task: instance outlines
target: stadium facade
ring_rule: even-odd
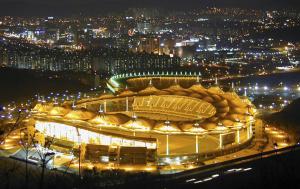
[[[241,97],[236,94],[233,89],[225,92],[217,84],[205,89],[196,78],[178,77],[141,77],[137,76],[133,78],[126,78],[127,87],[115,93],[103,92],[99,97],[82,99],[76,102],[67,101],[60,105],[49,103],[38,103],[32,111],[36,130],[48,137],[54,137],[56,150],[68,153],[78,150],[81,145],[85,145],[84,159],[92,162],[126,164],[152,164],[156,165],[167,164],[183,164],[187,162],[196,162],[203,159],[243,149],[250,144],[253,137],[252,127],[255,122],[256,109],[247,97]]]

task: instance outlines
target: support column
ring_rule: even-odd
[[[78,138],[79,152],[79,158],[78,163],[79,175],[81,179],[81,144],[82,146],[81,140],[81,136],[79,132],[80,131],[76,131],[78,132]]]
[[[240,144],[240,130],[237,130],[236,135],[236,143],[239,144]]]
[[[196,144],[195,145],[196,151],[196,153],[199,153],[199,147],[198,140],[198,136],[197,134],[195,138],[196,142],[195,140]]]
[[[252,122],[250,120],[249,133],[249,140],[252,136]]]
[[[222,135],[221,133],[219,136],[219,148],[222,149],[223,148]]]
[[[101,113],[103,112],[102,107],[102,103],[101,105],[100,103],[98,112]]]
[[[247,131],[247,141],[250,137],[250,122],[248,127],[247,125],[247,129],[246,127]]]
[[[128,105],[129,107],[128,97],[126,97],[126,112],[130,111],[129,110]]]
[[[166,155],[169,155],[169,136],[167,133],[166,138]]]
[[[247,127],[247,139],[249,140],[252,136],[252,123],[250,120],[249,125],[249,127]]]

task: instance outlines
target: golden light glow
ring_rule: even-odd
[[[37,130],[45,134],[45,135],[54,137],[60,139],[65,140],[72,141],[76,143],[83,143],[90,144],[107,145],[111,146],[115,145],[120,146],[145,147],[151,149],[156,149],[156,142],[141,141],[106,135],[86,130],[63,124],[54,122],[47,122],[37,121],[35,126]]]
[[[213,116],[216,112],[216,108],[209,103],[199,99],[195,98],[178,96],[176,95],[162,95],[158,96],[154,95],[150,95],[152,96],[135,97],[132,105],[133,111],[140,114],[144,112],[146,117],[148,112],[151,112],[152,114],[159,114],[156,119],[161,119],[165,120],[168,117],[169,120],[190,120],[206,118]],[[153,118],[153,115],[149,118]]]

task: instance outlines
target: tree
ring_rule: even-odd
[[[35,145],[36,147],[36,144],[43,146],[45,145],[45,138],[44,134],[37,132],[34,126],[35,121],[31,119],[26,124],[26,129],[22,130],[20,130],[20,145],[25,154],[25,188],[27,189],[28,187],[29,178],[28,169],[28,157],[30,152]],[[24,134],[26,133],[27,135]]]
[[[81,178],[81,164],[82,160],[86,159],[85,158],[86,150],[86,144],[85,143],[81,143],[79,146],[79,175]]]
[[[22,142],[23,147],[25,150],[26,156],[26,165],[28,160],[28,154],[32,149],[36,150],[41,162],[41,169],[42,167],[39,185],[39,188],[43,189],[45,171],[46,165],[53,159],[55,154],[53,151],[49,150],[54,141],[54,137],[45,138],[44,134],[35,130],[35,129],[32,125],[28,125],[27,128],[27,142]],[[24,173],[26,174],[26,181],[28,185],[28,173]],[[26,166],[26,172],[28,172],[28,170],[27,165]]]
[[[12,132],[17,129],[20,125],[21,122],[27,117],[28,113],[28,112],[25,111],[21,109],[21,110],[18,111],[18,115],[16,120],[11,127],[9,127],[7,132],[3,133],[3,137],[0,140],[1,145],[5,140],[11,133]]]
[[[35,137],[33,135],[35,134],[32,134],[32,137],[29,133],[27,128],[27,138],[23,138],[26,137],[22,135],[22,130],[20,130],[20,141],[19,143],[21,147],[25,154],[25,189],[28,189],[28,182],[29,178],[28,173],[28,158],[29,152],[31,148],[31,143],[30,138],[31,138]]]
[[[53,143],[54,141],[54,137],[48,138],[46,141],[42,133],[37,133],[38,137],[36,137],[34,138],[38,140],[35,140],[33,144],[35,149],[36,149],[41,161],[41,168],[42,168],[39,187],[41,189],[43,188],[45,171],[46,166],[50,160],[51,161],[54,157],[55,153],[51,151],[49,151],[50,147]],[[40,143],[37,142],[42,142]]]
[[[8,128],[8,131],[3,133],[4,137],[0,139],[0,143],[4,142],[7,137],[15,130],[19,127],[22,121],[27,117],[28,113],[28,112],[21,109],[22,110],[18,110],[18,116],[16,120],[11,127]],[[25,178],[26,186],[25,184],[26,189],[28,188],[28,159],[29,143],[24,141],[23,138],[22,134],[22,130],[20,130],[20,142],[19,144],[21,145],[22,149],[25,149],[26,158],[25,159],[26,167],[25,174]]]

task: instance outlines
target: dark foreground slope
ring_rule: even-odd
[[[82,179],[75,175],[66,174],[56,171],[46,171],[43,184],[43,188],[61,188],[68,189],[74,188],[81,189],[92,188],[123,189],[127,188],[134,189],[182,189],[191,188],[212,189],[216,188],[245,189],[262,188],[283,189],[281,188],[289,189],[300,188],[300,175],[299,173],[300,165],[299,161],[300,157],[300,151],[292,148],[290,152],[252,161],[217,170],[210,174],[219,174],[220,176],[208,182],[194,184],[193,182],[189,183],[181,179],[169,181],[169,179],[164,179],[164,176],[153,175],[144,173],[135,174],[133,173],[126,173],[122,171],[115,171],[93,172],[95,171],[84,172]],[[10,159],[4,158],[0,158],[0,182],[3,188],[9,188],[14,189],[21,188],[25,188],[25,163]],[[40,188],[41,176],[41,168],[33,165],[29,165],[29,176],[28,185],[30,189]],[[228,170],[233,168],[252,168],[251,170],[242,172],[232,172],[229,174],[224,173]],[[197,180],[204,179],[208,176],[194,175],[190,178],[194,178]],[[171,177],[166,174],[165,177]]]
[[[287,106],[281,111],[267,116],[265,119],[267,122],[273,124],[278,127],[295,136],[296,139],[299,139],[300,133],[300,98],[295,100],[292,103]]]
[[[52,72],[39,72],[27,70],[23,70],[4,68],[0,68],[0,103],[4,103],[9,101],[18,100],[23,100],[32,97],[37,93],[42,94],[48,94],[51,92],[62,92],[69,89],[69,92],[74,92],[87,90],[89,89],[88,82],[84,82],[78,78],[83,78],[82,74],[76,73],[66,73],[62,72],[58,73]]]

